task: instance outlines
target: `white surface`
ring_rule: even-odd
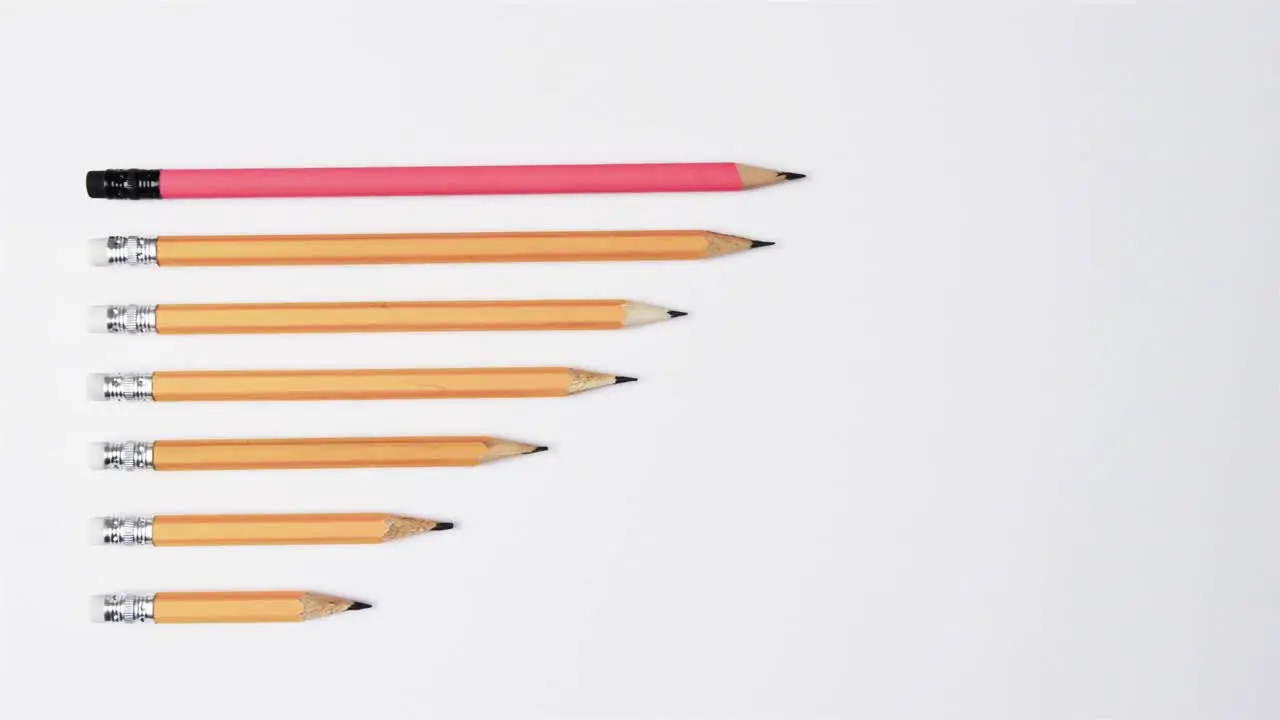
[[[97,334],[103,334],[107,333],[107,326],[109,310],[109,306],[105,305],[98,305],[87,308],[85,318],[86,328],[89,332]]]
[[[4,298],[4,521],[0,696],[3,717],[220,720],[230,717],[370,718],[412,715],[460,718],[1145,720],[1274,718],[1280,711],[1277,581],[1277,161],[1276,10],[1112,8],[901,13],[830,6],[725,6],[610,13],[573,7],[378,11],[203,9],[179,3],[5,11],[0,20],[0,242]],[[589,162],[733,159],[809,173],[805,182],[743,194],[130,203],[85,199],[82,173],[107,167]],[[158,270],[91,269],[82,238],[106,234],[320,232],[701,227],[778,241],[778,246],[706,263]],[[84,333],[84,307],[106,303],[623,296],[691,311],[678,322],[618,332],[297,337],[114,337]],[[565,363],[640,376],[642,381],[569,399],[237,405],[87,403],[80,385],[88,372],[161,368],[451,366]],[[472,469],[94,476],[80,461],[83,443],[114,438],[487,433],[552,445],[551,452]],[[85,547],[79,529],[87,516],[118,513],[386,510],[458,521],[458,530],[374,547],[119,549]],[[371,601],[375,610],[298,626],[110,627],[83,622],[83,598],[98,592],[299,587]]]

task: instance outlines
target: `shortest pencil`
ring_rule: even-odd
[[[298,591],[247,591],[243,592],[162,592],[151,594],[112,594],[93,597],[91,604],[91,619],[96,622],[130,624],[141,623],[243,623],[300,622],[373,607],[367,603],[321,594]]]
[[[119,516],[95,519],[99,544],[108,545],[174,547],[187,546],[375,544],[401,539],[428,532],[452,529],[455,523],[422,519],[382,513],[346,513],[338,514],[183,515]]]

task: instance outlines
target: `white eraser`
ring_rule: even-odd
[[[102,237],[100,238],[93,238],[88,241],[89,256],[92,265],[100,267],[109,265],[108,250],[108,238]]]
[[[86,387],[88,398],[95,401],[104,401],[106,398],[105,388],[106,374],[92,374],[88,376]]]
[[[105,622],[106,595],[94,595],[89,598],[89,605],[90,621],[96,623],[101,623]]]
[[[91,545],[104,545],[104,526],[105,518],[101,517],[91,517],[87,527],[88,531],[88,539]]]
[[[105,443],[98,442],[92,443],[88,446],[88,452],[86,457],[89,470],[104,470],[104,459],[106,447]]]
[[[86,315],[87,329],[92,333],[107,333],[108,314],[109,306],[91,306],[88,310]]]

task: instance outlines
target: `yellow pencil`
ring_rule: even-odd
[[[102,374],[89,376],[88,392],[91,399],[121,401],[269,401],[554,397],[571,395],[602,387],[631,382],[637,378],[562,367],[527,367],[521,368],[318,370],[178,371],[158,371],[150,373]]]
[[[89,328],[95,332],[118,334],[280,334],[313,333],[487,331],[611,330],[668,321],[688,313],[625,300],[534,300],[506,301],[306,303],[187,305],[120,305],[92,307],[89,313]]]
[[[185,546],[379,544],[424,533],[452,529],[455,523],[434,521],[384,513],[336,513],[328,514],[172,515],[106,517],[95,521],[101,544],[108,545],[172,547]]]
[[[166,440],[95,443],[89,455],[91,469],[176,471],[346,468],[441,467],[474,466],[505,458],[545,451],[547,447],[488,437],[350,437],[342,438]]]
[[[91,256],[95,265],[182,267],[187,266],[332,265],[531,262],[685,260],[711,258],[775,244],[706,230],[644,230],[638,231],[483,232],[475,233],[319,234],[273,235],[115,236],[91,240]]]
[[[253,591],[249,592],[163,592],[151,594],[114,594],[93,598],[91,618],[97,622],[132,624],[137,623],[236,623],[301,622],[346,612],[371,608],[371,604],[328,595],[299,591]]]

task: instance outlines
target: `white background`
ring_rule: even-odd
[[[413,3],[352,11],[154,3],[12,4],[0,13],[0,262],[3,269],[3,517],[0,700],[14,718],[436,717],[467,718],[1151,718],[1270,718],[1280,711],[1277,529],[1277,146],[1277,12],[1204,2],[1176,9],[1087,7],[1034,11],[899,12],[828,5],[707,5],[629,10],[515,7],[438,11]],[[89,201],[82,173],[94,168],[683,161],[747,161],[811,174],[805,182],[748,193],[629,196],[142,202]],[[714,261],[681,263],[131,271],[88,268],[83,239],[106,234],[661,228],[707,228],[778,241],[777,247]],[[83,308],[105,302],[627,297],[690,311],[682,321],[621,332],[132,339],[85,334]],[[86,373],[130,369],[517,365],[564,364],[640,376],[641,382],[569,399],[237,405],[101,405],[82,399]],[[476,469],[108,476],[83,469],[83,447],[95,439],[486,433],[553,445],[553,452]],[[87,546],[85,519],[111,512],[386,511],[457,520],[458,530],[383,546],[135,550]],[[303,588],[371,600],[375,610],[298,626],[91,626],[84,598],[108,590]]]

